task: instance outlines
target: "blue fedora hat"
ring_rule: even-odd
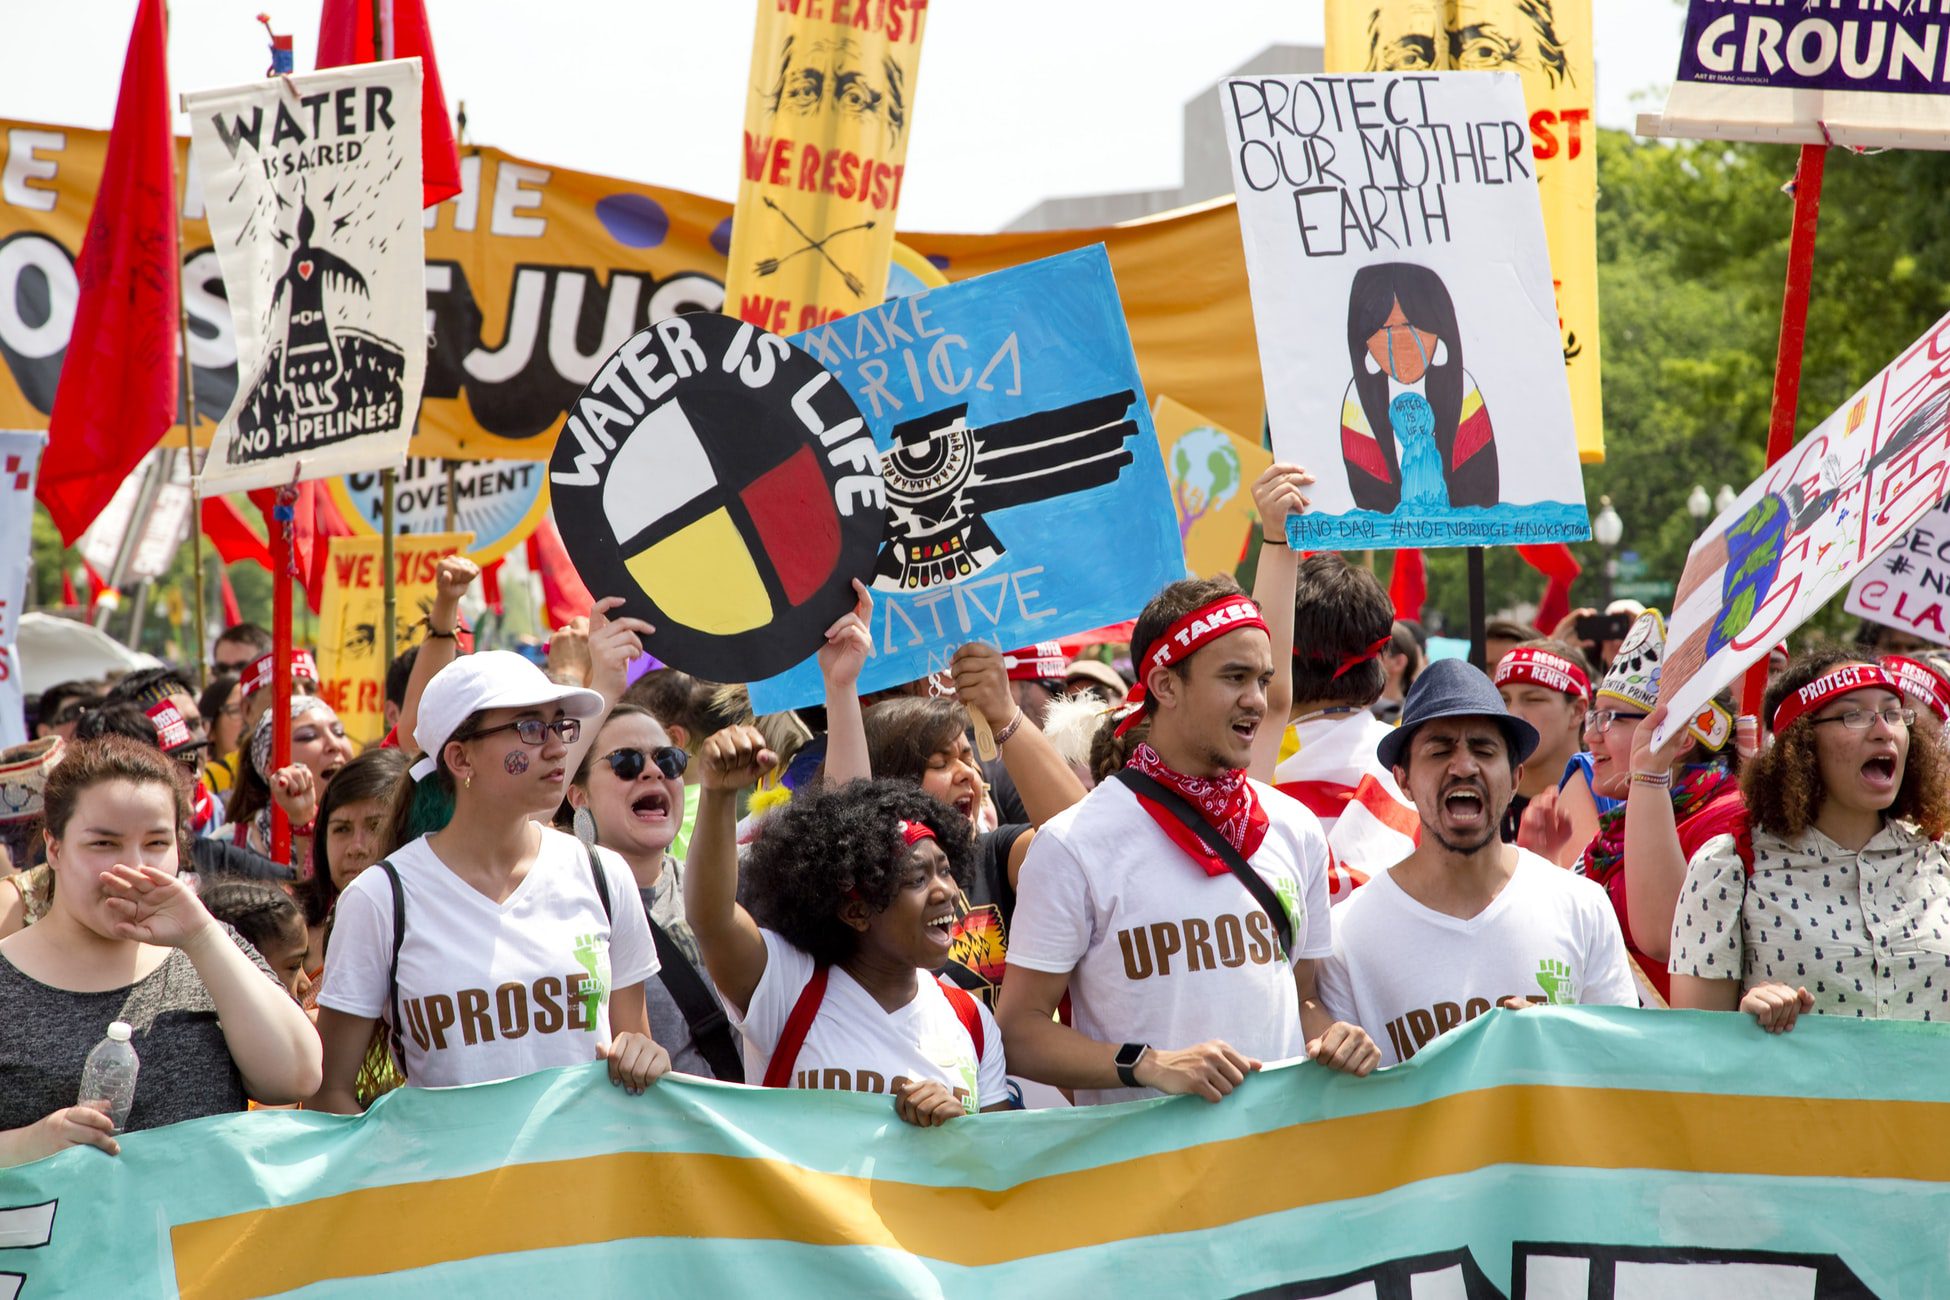
[[[1434,661],[1414,681],[1404,701],[1399,726],[1377,744],[1377,758],[1389,769],[1399,765],[1415,731],[1426,722],[1453,717],[1486,717],[1501,727],[1515,761],[1521,763],[1533,753],[1541,740],[1535,727],[1508,712],[1497,689],[1481,671],[1460,658]]]

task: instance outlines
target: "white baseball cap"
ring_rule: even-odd
[[[507,651],[482,651],[462,656],[440,670],[427,685],[421,698],[412,738],[424,755],[409,769],[416,782],[435,772],[440,751],[469,715],[485,710],[500,708],[526,709],[559,703],[568,717],[584,719],[600,716],[607,708],[602,696],[596,691],[553,683],[540,668],[519,654]]]

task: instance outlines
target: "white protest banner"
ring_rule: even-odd
[[[1801,624],[1936,507],[1950,485],[1950,316],[1945,317],[1769,469],[1707,528],[1691,550],[1676,593],[1660,693],[1673,718],[1688,719]],[[1659,742],[1673,724],[1660,727]]]
[[[1864,567],[1850,584],[1844,606],[1847,612],[1879,624],[1896,628],[1941,645],[1950,645],[1950,614],[1945,613],[1950,594],[1950,501],[1942,502],[1898,538],[1871,566]]]
[[[183,96],[191,120],[193,164],[203,180],[208,219],[235,323],[240,379],[236,397],[216,433],[202,474],[205,491],[229,492],[400,464],[404,456],[422,391],[427,354],[420,146],[420,70],[418,61],[400,59]]]
[[[1870,147],[1950,149],[1950,62],[1943,0],[1807,0],[1766,4],[1758,0],[1690,0],[1676,81],[1661,115],[1640,115],[1639,134],[1671,137]]]
[[[20,664],[15,648],[17,623],[26,599],[26,578],[30,563],[36,475],[47,436],[41,431],[0,431],[0,748],[25,742],[26,738]]]
[[[77,548],[91,565],[105,575],[113,571],[120,545],[131,524],[146,477],[151,473],[156,454],[167,456],[171,460],[170,477],[158,489],[151,508],[144,517],[141,532],[123,578],[130,583],[161,577],[167,570],[186,534],[192,502],[187,461],[180,453],[152,453],[122,482],[108,505],[77,541]]]
[[[1513,73],[1457,75],[1260,76],[1228,79],[1222,97],[1275,454],[1316,473],[1311,512],[1289,518],[1289,541],[1298,549],[1351,549],[1564,542],[1590,535],[1522,83]]]

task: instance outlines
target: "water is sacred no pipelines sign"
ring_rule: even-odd
[[[855,607],[851,579],[870,573],[886,527],[885,494],[876,445],[852,396],[816,360],[777,336],[721,314],[693,313],[661,320],[631,338],[609,358],[570,411],[550,464],[555,519],[577,571],[595,596],[623,596],[625,611],[656,626],[645,647],[664,662],[713,681],[742,682],[775,675],[817,651],[827,627]]]

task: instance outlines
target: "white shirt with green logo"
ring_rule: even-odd
[[[1408,1059],[1440,1035],[1514,997],[1538,1005],[1603,1004],[1633,1006],[1640,1004],[1615,910],[1600,886],[1520,849],[1517,871],[1489,906],[1467,921],[1426,908],[1401,889],[1390,872],[1381,872],[1334,911],[1334,952],[1318,971],[1321,999],[1338,1018],[1362,1025],[1381,1049],[1385,1066]]]

